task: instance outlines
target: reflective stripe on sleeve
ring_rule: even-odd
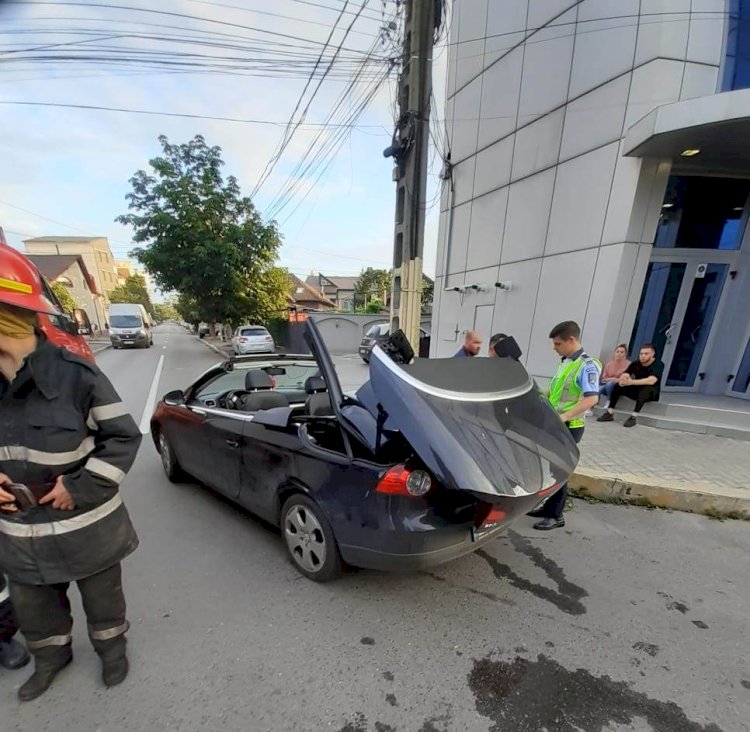
[[[110,404],[91,408],[90,415],[98,423],[128,415],[128,412],[121,400]]]
[[[24,461],[40,465],[51,466],[67,465],[79,461],[95,450],[95,439],[91,436],[87,436],[76,450],[64,452],[47,452],[26,447],[21,445],[17,446],[0,446],[0,460],[7,461]]]
[[[125,472],[118,468],[98,458],[91,457],[86,463],[84,468],[90,472],[106,479],[118,485],[121,483],[125,476]]]

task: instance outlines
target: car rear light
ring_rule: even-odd
[[[247,338],[243,337],[241,337],[237,340],[241,343],[243,343],[247,342]]]
[[[272,341],[272,337],[270,335],[265,337],[265,341]]]
[[[477,505],[474,523],[477,528],[487,526],[496,523],[501,523],[506,520],[507,514],[503,509],[496,505],[483,502]]]
[[[549,487],[538,492],[535,496],[539,498],[547,496],[559,489],[563,482],[557,482]]]
[[[392,495],[405,495],[415,497],[421,497],[427,494],[432,487],[432,480],[429,474],[423,470],[412,470],[403,465],[397,465],[386,472],[376,487],[377,492]]]

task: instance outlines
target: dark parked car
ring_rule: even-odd
[[[382,345],[390,336],[390,323],[381,323],[370,326],[364,335],[360,343],[359,349],[359,354],[365,363],[369,363],[371,353],[375,345]],[[423,358],[427,358],[429,354],[431,336],[428,331],[420,327],[420,334],[418,355]]]
[[[308,320],[305,334],[312,356],[282,355],[235,357],[210,369],[186,390],[167,394],[152,417],[151,430],[167,476],[174,481],[186,472],[280,528],[286,549],[299,572],[321,582],[337,576],[343,565],[389,570],[412,570],[447,562],[479,548],[554,491],[574,471],[579,452],[565,427],[520,363],[509,359],[419,359],[409,365],[400,365],[378,346],[372,351],[369,380],[352,396],[343,394],[332,361],[314,321]]]

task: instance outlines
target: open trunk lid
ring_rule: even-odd
[[[376,419],[379,415],[386,430],[398,430],[437,479],[448,488],[468,491],[489,502],[501,497],[533,495],[565,481],[575,469],[579,456],[578,449],[564,424],[521,364],[509,358],[420,359],[409,365],[396,364],[376,345],[370,361],[370,398],[363,402]]]

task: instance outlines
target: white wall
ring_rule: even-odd
[[[438,238],[432,355],[449,356],[460,344],[461,332],[479,323],[485,338],[500,330],[514,334],[524,351],[530,371],[539,377],[550,376],[556,364],[546,336],[560,320],[575,319],[584,327],[584,340],[590,352],[602,354],[630,335],[670,166],[622,156],[620,143],[628,127],[659,105],[715,92],[721,58],[725,0],[495,0],[455,0],[447,81],[446,123],[451,149],[454,181],[443,190]],[[490,284],[490,292],[462,295],[444,289],[473,283]],[[493,287],[498,281],[512,281],[510,293]]]

